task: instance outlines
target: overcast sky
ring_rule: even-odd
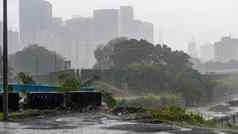
[[[92,16],[93,9],[112,8],[118,9],[121,5],[129,5],[134,7],[135,15],[137,19],[139,19],[151,22],[155,25],[155,42],[157,43],[163,40],[170,46],[175,49],[181,49],[186,50],[187,46],[187,43],[193,39],[200,45],[205,43],[212,42],[219,40],[222,36],[229,35],[234,37],[238,37],[238,0],[48,0],[53,4],[53,8],[54,16],[61,17],[65,19],[76,15],[85,17]],[[9,15],[10,27],[16,29],[18,24],[18,7],[17,0],[9,0]]]

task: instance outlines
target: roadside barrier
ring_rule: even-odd
[[[84,108],[88,106],[101,106],[102,98],[102,97],[101,93],[97,92],[70,92],[65,94],[65,99],[66,107],[73,108]]]
[[[102,101],[102,97],[101,93],[97,92],[77,92],[59,93],[55,92],[51,93],[47,92],[48,93],[29,93],[28,92],[26,101],[27,103],[25,108],[28,109],[37,109],[41,110],[46,109],[54,109],[66,107],[66,108],[75,109],[85,108],[89,106],[101,106]],[[9,111],[12,112],[19,111],[19,99],[20,101],[19,93],[9,93],[8,97],[9,103]],[[3,110],[2,101],[2,93],[0,93],[0,112],[4,111]]]
[[[101,93],[97,92],[69,92],[67,93],[29,93],[27,96],[27,108],[32,109],[53,109],[60,108],[64,107],[72,109],[76,109],[85,108],[89,106],[101,106],[102,98],[102,97]]]
[[[33,109],[55,109],[63,106],[64,102],[64,94],[62,93],[29,93],[27,97],[28,103],[27,101],[28,108]]]
[[[18,104],[19,98],[19,94],[17,93],[9,93],[8,96],[8,107],[10,112],[14,112],[19,110],[19,102]],[[2,96],[4,94],[0,93],[0,112],[4,111],[3,110],[3,108],[2,99],[3,99]]]

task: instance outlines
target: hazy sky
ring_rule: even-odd
[[[186,50],[187,43],[193,39],[200,45],[205,43],[212,42],[219,40],[222,36],[229,35],[234,37],[238,37],[238,0],[49,0],[53,5],[54,16],[66,18],[70,18],[71,16],[78,15],[85,17],[92,16],[93,9],[110,8],[119,8],[120,5],[129,5],[134,7],[135,15],[137,19],[139,19],[151,22],[155,25],[155,42],[157,43],[163,40],[172,47],[176,49],[182,49]],[[18,23],[17,14],[18,8],[17,4],[17,0],[9,0],[9,20],[12,28],[16,28]]]

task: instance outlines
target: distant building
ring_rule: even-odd
[[[222,39],[214,44],[215,50],[215,59],[216,61],[225,62],[232,60],[238,60],[238,39],[233,38],[229,37],[223,37]]]
[[[76,68],[85,69],[93,67],[95,63],[94,50],[100,45],[104,45],[114,38],[122,37],[126,37],[130,39],[136,39],[138,40],[143,39],[148,41],[152,43],[154,42],[154,28],[152,23],[147,22],[139,20],[135,20],[134,15],[133,7],[127,6],[121,6],[120,9],[106,9],[94,10],[92,17],[84,17],[76,16],[64,21],[62,18],[57,18],[52,16],[52,5],[46,0],[19,0],[19,8],[20,38],[21,44],[25,46],[31,44],[38,44],[52,51],[56,51],[68,60],[71,60],[72,68]],[[14,39],[16,37],[14,33]]]
[[[198,58],[198,54],[197,47],[196,43],[193,41],[192,43],[191,41],[188,45],[188,54],[193,58]]]
[[[72,38],[73,40],[77,40],[81,42],[92,42],[93,40],[93,20],[92,18],[80,17],[76,17],[78,18],[73,18],[65,21],[65,25],[64,25],[66,29],[69,33],[69,38]]]
[[[119,11],[115,9],[103,9],[101,10],[94,10],[93,16],[94,22],[94,42],[98,44],[104,44],[113,39],[119,37]]]
[[[200,58],[201,60],[206,62],[209,61],[214,60],[214,45],[212,44],[206,44],[200,47]]]
[[[136,39],[138,40],[143,39],[148,41],[152,43],[154,43],[154,27],[152,23],[146,22],[140,20],[136,20],[134,19],[134,15],[133,8],[129,6],[123,6],[121,7],[120,8],[120,15],[119,19],[120,23],[119,24],[120,37],[126,37]]]
[[[137,27],[139,31],[136,31],[140,34],[138,34],[139,36],[135,38],[139,40],[142,39],[146,40],[152,43],[154,43],[154,28],[153,24],[148,22],[138,21],[139,22],[135,23],[135,25],[137,24],[139,25],[135,27]]]
[[[121,6],[120,9],[119,22],[120,20],[119,26],[120,36],[123,37],[131,37],[133,33],[134,29],[133,31],[134,19],[134,12],[132,7],[128,6]]]
[[[8,33],[8,52],[11,54],[17,51],[18,50],[20,50],[21,46],[20,47],[19,32],[11,30],[9,30]],[[1,21],[0,23],[0,44],[2,47],[3,39],[3,26]]]
[[[35,43],[37,36],[38,32],[45,30],[51,26],[52,16],[52,5],[48,2],[44,0],[20,0],[19,3],[19,16],[20,22],[19,20],[20,26],[20,36],[21,40],[24,44]]]
[[[69,45],[68,44],[68,49],[71,49],[70,53],[68,53],[68,56],[73,60],[71,61],[75,63],[74,66],[81,68],[88,68],[88,66],[92,66],[94,63],[95,62],[94,57],[94,50],[96,49],[96,45],[93,44],[93,19],[91,18],[81,17],[77,17],[66,21],[64,26],[67,33],[66,37],[68,41],[67,41]]]

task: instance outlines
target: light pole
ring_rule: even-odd
[[[3,97],[2,95],[3,101],[2,100],[3,104],[3,112],[4,118],[3,116],[4,121],[7,121],[8,119],[8,34],[7,36],[8,32],[8,25],[7,8],[7,0],[3,0]]]

